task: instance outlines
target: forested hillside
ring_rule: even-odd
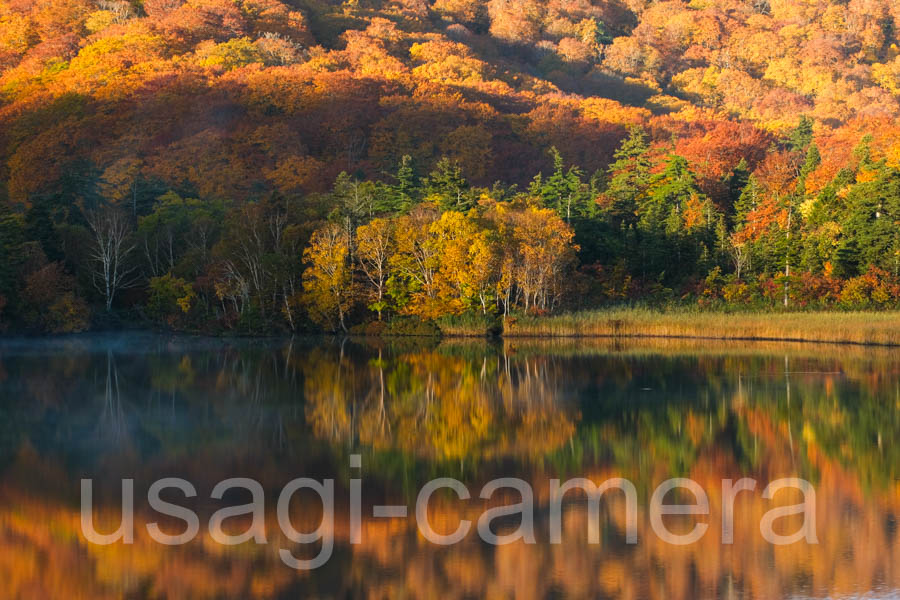
[[[362,0],[339,2],[316,0],[0,0],[0,324],[10,330],[72,331],[124,319],[152,319],[180,329],[251,332],[346,328],[362,322],[545,312],[632,301],[765,308],[886,308],[900,305],[900,4],[889,0],[551,0]]]

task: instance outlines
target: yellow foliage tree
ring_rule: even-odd
[[[349,251],[349,239],[344,230],[336,224],[329,224],[313,232],[308,246],[303,253],[304,261],[308,266],[303,275],[303,286],[305,294],[305,301],[311,318],[320,324],[336,330],[337,326],[346,331],[345,316],[352,304],[354,297],[350,266],[348,261]]]
[[[393,224],[389,219],[375,218],[370,223],[358,227],[356,231],[356,256],[367,282],[369,303],[368,307],[376,312],[381,322],[383,310],[387,307],[386,294],[387,279],[389,274],[389,261],[393,248]]]
[[[432,204],[423,204],[415,209],[411,214],[402,216],[397,220],[396,235],[396,251],[390,258],[391,269],[395,272],[397,281],[402,280],[404,285],[395,285],[392,293],[398,298],[400,311],[404,313],[429,318],[441,316],[437,300],[436,276],[440,261],[439,249],[430,235],[430,226],[437,218],[437,210]]]
[[[565,275],[575,262],[575,256],[578,246],[573,243],[574,231],[552,210],[531,206],[516,209],[499,208],[490,216],[497,221],[502,241],[503,254],[497,258],[500,267],[496,288],[506,313],[518,301],[526,311],[550,311],[556,306],[565,287]]]

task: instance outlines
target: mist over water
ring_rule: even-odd
[[[517,342],[306,339],[235,340],[126,334],[0,341],[0,598],[212,598],[351,597],[692,598],[895,597],[900,586],[898,531],[900,451],[891,443],[900,433],[900,356],[891,350],[827,345],[614,341]],[[446,533],[464,518],[474,522],[487,507],[519,500],[513,496],[478,500],[483,484],[494,477],[519,477],[534,486],[537,544],[488,545],[472,533],[457,545],[441,547],[428,543],[418,532],[412,507],[407,518],[374,518],[372,504],[414,505],[420,487],[435,477],[456,477],[472,491],[472,501],[437,492],[429,506],[430,522]],[[334,553],[325,566],[309,572],[292,571],[278,559],[279,547],[305,553],[280,531],[274,510],[280,488],[296,477],[335,479]],[[611,493],[601,503],[599,544],[588,544],[589,515],[583,495],[565,502],[561,544],[551,544],[546,534],[549,478],[628,478],[638,489],[638,544],[626,545],[624,499]],[[671,546],[652,534],[646,509],[654,486],[671,477],[691,477],[709,494],[708,532],[695,545]],[[771,545],[760,536],[759,521],[772,504],[761,497],[761,487],[780,477],[802,477],[815,485],[818,544]],[[249,501],[239,491],[214,501],[211,488],[231,476],[260,480],[266,492],[265,544],[217,545],[205,525],[213,510]],[[201,534],[186,546],[167,547],[150,540],[145,525],[154,521],[175,532],[184,524],[168,522],[147,505],[147,488],[161,477],[184,477],[197,488],[197,498],[166,497],[200,514]],[[96,528],[112,532],[120,521],[121,479],[135,480],[135,543],[95,546],[84,540],[79,523],[79,481],[93,479]],[[722,478],[759,480],[757,491],[740,494],[735,505],[734,545],[721,543]],[[322,505],[312,494],[298,494],[289,509],[297,529],[311,531],[322,518]],[[362,543],[350,545],[349,483],[352,476],[363,479]],[[349,455],[361,454],[362,472],[351,471]],[[239,533],[248,525],[237,517],[225,527]],[[672,531],[690,530],[690,523],[672,519]],[[790,517],[781,524],[786,534],[797,528]],[[512,531],[516,520],[499,525]]]

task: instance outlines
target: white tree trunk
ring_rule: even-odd
[[[135,247],[127,242],[130,230],[127,218],[120,212],[112,209],[103,209],[86,214],[89,226],[94,237],[94,246],[90,254],[94,264],[92,273],[95,286],[104,297],[106,310],[110,311],[116,294],[120,290],[129,286],[134,282],[132,276],[135,267],[126,264],[126,259]]]

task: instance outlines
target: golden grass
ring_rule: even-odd
[[[479,337],[483,338],[489,336],[493,332],[499,331],[499,325],[495,318],[476,315],[464,315],[460,316],[450,316],[437,319],[437,323],[442,335],[450,337]]]
[[[509,317],[504,323],[503,336],[508,337],[640,337],[697,338],[731,340],[774,340],[846,343],[880,345],[900,345],[900,312],[809,312],[787,313],[727,313],[675,311],[671,312],[624,308],[581,312],[547,317]]]

